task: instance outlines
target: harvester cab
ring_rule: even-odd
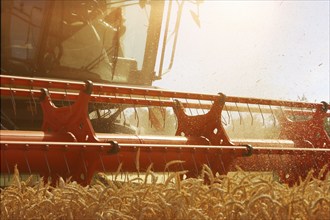
[[[169,19],[173,10],[169,7],[165,8],[165,2],[161,1],[31,1],[2,1],[2,21],[1,25],[2,35],[1,64],[2,74],[26,77],[38,77],[48,79],[83,81],[90,80],[94,83],[99,83],[136,86],[140,87],[151,86],[153,81],[161,75],[155,71],[156,61],[159,68],[164,65],[164,59],[165,50],[169,53],[172,49],[171,43],[159,41],[168,35],[170,25],[168,20],[166,31],[162,30],[164,9],[169,11],[165,14]],[[2,119],[1,124],[3,128],[35,130],[40,129],[42,119],[41,109],[36,106],[31,107],[27,102],[16,102],[17,106],[12,112],[9,99],[2,99]],[[112,117],[94,117],[92,122],[97,131],[112,132],[116,131],[135,133],[134,129],[124,126],[119,127],[113,123],[117,117],[124,109],[112,105],[104,106],[90,107],[98,110],[97,115],[111,115],[107,109],[114,109]],[[35,111],[31,117],[26,118],[26,108]],[[177,38],[178,31],[176,31],[173,38]],[[162,59],[157,59],[162,53]],[[70,87],[64,88],[69,91]],[[176,19],[173,15],[172,20]]]
[[[17,1],[3,1],[2,6],[2,41],[4,46],[2,50],[2,69],[9,74],[31,77],[37,77],[63,79],[77,80],[81,81],[90,80],[94,82],[131,84],[142,85],[151,85],[154,77],[154,68],[158,51],[158,45],[160,34],[160,30],[163,18],[164,2],[152,2],[148,4],[143,1],[33,1]]]
[[[198,176],[204,164],[220,174],[225,174],[239,166],[248,171],[267,171],[276,173],[280,181],[292,184],[300,178],[304,178],[310,169],[314,169],[316,174],[327,174],[330,158],[330,138],[325,128],[330,116],[327,102],[313,103],[226,96],[225,94],[205,94],[163,90],[152,86],[154,80],[161,79],[162,74],[172,67],[180,24],[180,19],[185,1],[126,1],[118,0],[66,1],[14,0],[1,2],[1,152],[1,184],[6,184],[13,173],[16,164],[23,174],[36,174],[56,181],[59,176],[72,179],[82,184],[89,184],[94,174],[98,172],[112,173],[125,172],[177,172],[188,177]],[[199,5],[199,0],[191,3]]]

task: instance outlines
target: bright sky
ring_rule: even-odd
[[[177,50],[172,70],[154,85],[164,88],[176,90],[209,93],[215,93],[222,92],[230,96],[236,96],[296,100],[304,94],[310,102],[330,101],[329,36],[329,21],[330,1],[226,1],[206,0],[200,5],[199,14],[201,27],[198,27],[191,17],[189,10],[197,11],[196,6],[186,2],[187,9],[183,15],[181,28],[177,45]]]

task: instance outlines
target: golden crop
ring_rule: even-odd
[[[30,180],[20,181],[17,169],[11,186],[1,189],[1,219],[143,219],[283,219],[330,219],[330,178],[329,173],[323,181],[318,178],[314,178],[311,171],[305,180],[292,187],[280,183],[257,174],[240,171],[231,176],[214,175],[205,164],[202,169],[202,174],[200,178],[191,178],[183,179],[184,171],[173,173],[169,175],[164,183],[158,183],[157,178],[149,166],[145,179],[137,179],[139,183],[129,180],[122,182],[106,180],[106,182],[97,180],[91,185],[84,187],[72,181],[64,181],[61,177],[55,188],[45,183],[41,180],[35,185],[31,184]],[[151,177],[151,182],[146,180]]]

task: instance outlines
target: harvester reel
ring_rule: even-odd
[[[84,185],[89,184],[95,172],[114,173],[119,170],[123,172],[145,172],[151,164],[154,172],[174,172],[187,170],[186,177],[198,176],[203,163],[219,174],[226,174],[237,165],[248,171],[269,171],[278,173],[281,181],[293,184],[298,181],[300,176],[304,178],[310,169],[314,169],[317,176],[323,166],[330,166],[330,140],[324,128],[324,119],[330,116],[327,103],[307,103],[225,96],[221,94],[215,95],[179,92],[155,89],[97,84],[93,85],[90,81],[84,83],[12,76],[1,75],[1,96],[18,101],[25,97],[39,97],[43,113],[42,131],[1,130],[1,172],[11,174],[16,163],[21,173],[37,173],[45,177],[51,177],[55,181],[60,176],[73,179]],[[176,136],[105,133],[96,133],[89,117],[91,105],[100,106],[101,111],[103,106],[111,108],[132,106],[137,114],[136,107],[143,107],[147,111],[150,107],[173,108],[177,121]],[[223,121],[226,112],[231,117],[227,124],[232,123],[233,118],[229,112],[238,112],[238,119],[243,120],[242,112],[250,114],[252,122],[256,120],[252,114],[260,114],[265,121],[264,114],[270,114],[279,125],[281,139],[233,139],[227,133]],[[72,105],[56,107],[52,100],[58,101],[65,100]],[[120,108],[106,119],[112,123],[122,110]],[[181,165],[168,167],[170,161],[179,161]],[[202,110],[203,113],[192,114],[192,110]],[[32,88],[45,88],[37,90]]]

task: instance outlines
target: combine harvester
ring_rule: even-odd
[[[124,1],[120,0],[78,1],[24,1],[1,1],[1,62],[1,184],[7,185],[16,164],[21,174],[36,174],[55,181],[60,177],[72,179],[84,185],[88,185],[97,172],[113,173],[117,171],[124,172],[145,172],[151,164],[154,172],[187,170],[187,177],[195,177],[199,175],[203,164],[208,165],[213,171],[222,174],[234,171],[237,164],[245,171],[273,172],[281,181],[292,185],[313,169],[316,176],[324,166],[330,164],[330,139],[324,126],[330,115],[327,102],[310,103],[227,96],[223,94],[205,94],[170,91],[153,87],[153,81],[161,79],[162,74],[172,67],[181,16],[184,4],[198,4],[193,1]],[[233,134],[252,129],[256,125],[260,126],[254,132],[256,137],[240,137]],[[273,128],[270,136],[263,135],[263,129]],[[165,167],[169,161],[185,161]]]

